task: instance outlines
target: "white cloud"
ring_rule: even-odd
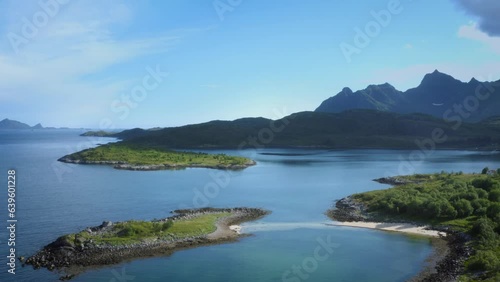
[[[500,37],[493,37],[482,31],[481,31],[476,23],[472,23],[470,24],[461,26],[458,31],[458,37],[476,41],[480,42],[486,46],[492,51],[500,55]]]

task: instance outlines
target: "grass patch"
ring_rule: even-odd
[[[216,213],[203,215],[190,220],[182,221],[175,222],[171,228],[168,232],[178,237],[184,237],[197,236],[211,233],[215,231],[216,229],[215,223],[219,218],[226,217],[231,214],[227,212],[225,213]]]
[[[196,165],[214,167],[221,166],[245,165],[252,161],[244,157],[230,156],[223,154],[212,154],[189,152],[181,152],[130,144],[124,143],[112,143],[85,150],[64,157],[73,161],[77,160],[91,162],[116,162],[125,163],[133,165],[163,165],[187,167]]]
[[[71,234],[63,236],[64,240],[70,245],[74,246],[78,246],[87,241],[91,240],[96,244],[123,245],[127,245],[137,243],[146,240],[160,238],[160,239],[175,238],[179,239],[188,237],[208,235],[216,230],[216,223],[218,219],[232,215],[228,212],[221,212],[201,215],[190,219],[174,221],[169,220],[165,222],[139,221],[127,221],[114,224],[108,231],[98,235],[83,231],[75,234]]]

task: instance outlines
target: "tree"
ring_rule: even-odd
[[[479,198],[483,199],[487,199],[488,197],[488,192],[483,189],[479,188],[476,188],[476,192]]]
[[[478,236],[482,235],[487,237],[491,234],[494,234],[493,226],[493,222],[487,218],[485,217],[480,217],[476,222],[475,221],[471,230],[471,235]]]
[[[487,174],[487,173],[489,170],[488,166],[487,168],[486,166],[484,169],[483,167],[482,174]]]
[[[456,218],[458,213],[457,212],[453,206],[447,201],[443,201],[442,203],[441,210],[441,217],[448,218],[452,218],[450,219]]]
[[[491,190],[499,188],[500,190],[500,183],[497,181],[490,178],[477,178],[479,179],[475,179],[471,182],[474,187],[483,189],[487,191],[491,191]]]
[[[474,210],[471,204],[468,200],[464,199],[461,199],[457,201],[453,204],[458,214],[458,217],[466,217],[472,214]]]
[[[500,221],[500,203],[491,203],[487,210],[487,216],[493,220],[496,221]]]
[[[474,271],[478,271],[493,270],[499,267],[500,266],[500,262],[498,258],[495,253],[496,252],[491,251],[487,250],[489,251],[478,251],[477,254],[470,259],[467,266],[468,269]]]
[[[486,199],[478,199],[471,201],[471,204],[475,211],[475,213],[479,210],[484,209],[484,212],[486,212],[486,210],[490,204],[490,203],[491,202]]]
[[[488,199],[493,202],[500,202],[500,190],[498,189],[494,189],[496,190],[493,190],[489,192],[489,196]]]

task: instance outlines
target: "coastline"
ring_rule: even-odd
[[[429,226],[420,226],[412,224],[406,223],[398,223],[380,222],[358,221],[353,221],[351,222],[336,222],[335,225],[338,226],[352,227],[361,228],[371,229],[404,233],[409,234],[425,236],[434,237],[438,238],[446,236],[446,233],[441,231],[431,229]]]
[[[239,233],[239,223],[255,220],[267,215],[269,211],[253,208],[238,208],[226,209],[205,208],[192,210],[175,210],[176,215],[160,220],[160,222],[189,220],[204,215],[225,212],[231,214],[218,219],[215,223],[216,230],[210,233],[197,236],[180,237],[174,236],[166,238],[145,238],[139,242],[123,245],[97,244],[90,239],[77,246],[67,244],[67,236],[62,236],[44,247],[39,251],[22,262],[27,265],[32,265],[34,269],[44,268],[64,274],[59,280],[68,280],[87,270],[123,262],[129,260],[153,256],[168,255],[183,249],[231,242],[235,242],[238,238],[249,235]],[[83,231],[100,232],[113,227],[103,223],[102,225],[88,228]]]
[[[115,169],[125,170],[140,171],[173,170],[191,168],[206,168],[210,169],[231,170],[240,170],[256,165],[256,162],[252,160],[244,164],[238,165],[199,165],[195,164],[189,165],[174,165],[166,164],[144,165],[138,165],[130,164],[126,162],[114,161],[88,161],[77,159],[71,159],[67,156],[58,159],[58,161],[66,163],[78,164],[91,165],[111,165]]]
[[[365,228],[404,233],[415,235],[421,235],[429,237],[434,249],[433,253],[426,259],[426,264],[420,272],[420,273],[407,281],[414,282],[455,281],[456,281],[462,272],[464,261],[470,256],[471,248],[465,244],[471,239],[463,233],[452,231],[445,227],[441,228],[433,226],[421,226],[412,222],[392,222],[386,219],[381,222],[367,212],[367,207],[362,204],[355,201],[349,196],[337,201],[334,208],[327,211],[326,214],[329,218],[336,221],[334,225],[361,228]]]

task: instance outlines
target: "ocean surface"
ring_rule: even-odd
[[[0,260],[0,281],[58,281],[59,275],[43,269],[34,270],[29,266],[23,268],[18,261],[15,275],[7,273],[8,237],[7,228],[7,170],[16,169],[16,203],[16,256],[29,256],[61,235],[79,231],[86,227],[99,225],[103,220],[120,221],[133,219],[144,220],[167,217],[175,209],[207,206],[216,207],[258,207],[270,210],[272,214],[258,221],[244,224],[242,231],[253,234],[237,242],[183,250],[169,256],[140,259],[86,272],[71,281],[104,281],[109,282],[136,281],[344,281],[404,281],[420,271],[433,248],[428,239],[387,232],[325,225],[330,220],[323,214],[338,199],[354,193],[390,187],[371,180],[390,175],[447,171],[479,172],[486,166],[493,168],[500,168],[500,155],[495,152],[481,152],[438,150],[426,152],[395,150],[322,150],[276,149],[235,151],[227,150],[210,151],[252,157],[258,164],[242,171],[230,172],[200,168],[168,171],[125,171],[106,166],[65,164],[56,161],[61,156],[100,144],[117,141],[111,138],[80,137],[81,130],[0,131],[0,177],[4,177],[1,197]],[[315,259],[315,251],[320,249],[321,259]]]

